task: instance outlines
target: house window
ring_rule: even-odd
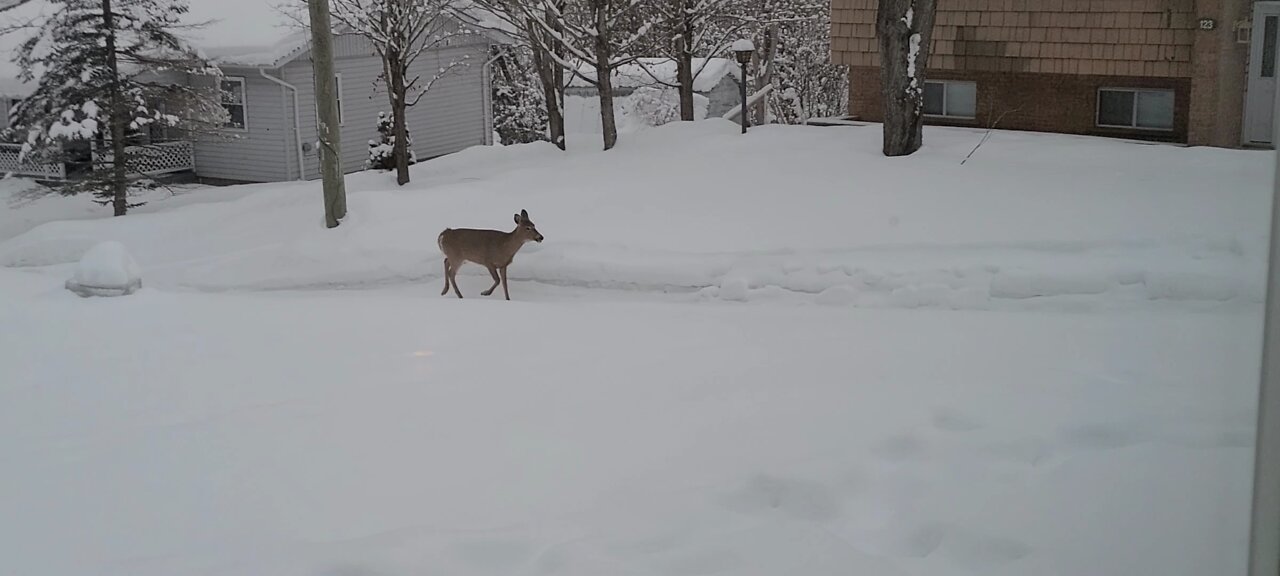
[[[246,102],[246,87],[244,78],[224,77],[221,82],[221,102],[229,117],[224,126],[228,128],[241,129],[247,129]]]
[[[344,101],[343,94],[342,77],[341,73],[335,73],[335,91],[338,113],[339,126],[344,126]],[[319,126],[319,121],[318,106],[314,109],[315,115],[315,119],[317,127]]]
[[[976,118],[976,83],[972,82],[952,81],[926,81],[924,93],[924,113],[929,116],[969,119]]]
[[[335,74],[335,91],[337,102],[337,106],[339,125],[341,127],[344,123],[343,88],[341,72],[340,73]]]
[[[1157,90],[1110,88],[1098,90],[1097,125],[1103,127],[1135,128],[1157,130],[1172,130],[1174,118],[1174,92],[1170,90]]]

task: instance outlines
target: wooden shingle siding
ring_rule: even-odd
[[[934,70],[1006,71],[1186,78],[1192,76],[1191,55],[1197,19],[1192,0],[939,0],[929,65]],[[875,28],[877,0],[832,0],[832,62],[852,66],[880,66]]]

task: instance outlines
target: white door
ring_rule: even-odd
[[[1245,126],[1245,139],[1247,143],[1268,144],[1273,143],[1273,132],[1276,88],[1277,58],[1277,36],[1280,31],[1280,1],[1255,2],[1253,13]]]

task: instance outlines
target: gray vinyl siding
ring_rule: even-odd
[[[421,54],[414,64],[412,73],[421,76],[424,83],[443,67],[466,56],[470,64],[437,81],[417,105],[409,109],[407,119],[417,156],[422,159],[455,152],[470,146],[486,144],[489,118],[484,66],[488,49],[487,41],[479,40]],[[366,40],[358,36],[344,35],[335,38],[335,72],[341,75],[343,122],[341,128],[343,167],[346,172],[362,171],[367,155],[367,142],[376,137],[375,124],[378,112],[390,110],[385,88],[376,81],[382,70],[381,63]],[[309,57],[305,55],[282,68],[284,80],[298,87],[303,140],[307,149],[304,156],[307,178],[319,178],[318,156],[315,149],[317,134],[313,76]]]
[[[2,96],[4,97],[0,97],[0,129],[8,128],[9,124],[9,114],[11,110],[11,105],[12,97]]]
[[[228,68],[223,71],[225,76],[243,78],[245,82],[246,130],[225,129],[218,134],[197,136],[194,150],[197,175],[201,177],[250,182],[267,182],[291,179],[296,173],[290,175],[290,156],[287,146],[291,141],[292,108],[286,102],[286,92],[284,88],[261,77],[257,69]]]

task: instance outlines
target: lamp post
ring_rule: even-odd
[[[748,125],[747,106],[747,64],[750,62],[755,50],[752,41],[745,39],[738,39],[731,45],[731,49],[734,53],[737,61],[740,65],[741,72],[740,85],[740,98],[741,102],[739,114],[740,115],[742,135],[746,133]]]

